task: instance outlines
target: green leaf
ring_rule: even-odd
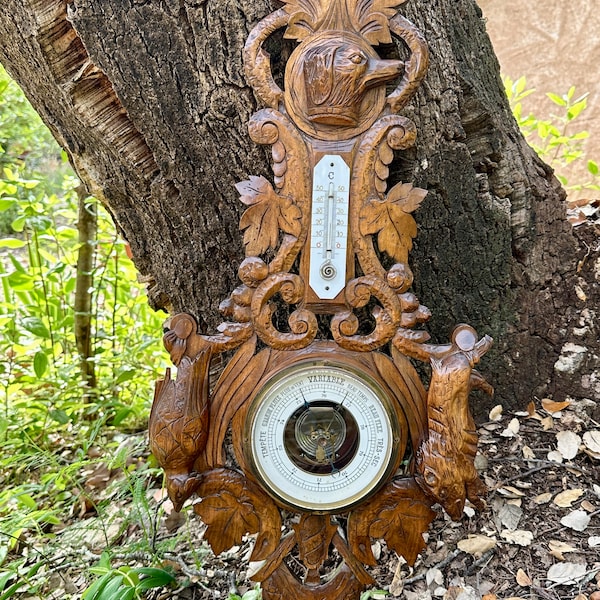
[[[23,493],[17,496],[16,499],[19,503],[28,508],[33,510],[37,509],[37,504],[33,498],[28,494]]]
[[[98,600],[109,600],[113,598],[120,598],[120,595],[115,597],[115,592],[119,591],[121,595],[123,592],[123,579],[124,579],[123,575],[117,574],[115,572],[109,573],[110,579],[103,589],[98,597]]]
[[[24,317],[21,321],[22,327],[34,335],[46,339],[50,339],[50,333],[47,327],[39,317],[29,316],[31,317]]]
[[[47,369],[48,365],[48,358],[45,352],[40,350],[35,353],[33,365],[34,371],[37,377],[41,379],[45,373]]]
[[[11,198],[3,198],[1,199],[0,200],[0,212],[3,212],[11,209],[17,205],[17,203],[15,199]]]
[[[6,586],[7,582],[15,576],[15,573],[9,571],[9,572],[2,573],[0,576],[0,591],[4,590],[5,586]]]
[[[588,172],[594,176],[597,176],[600,172],[598,164],[594,161],[593,160],[589,160],[587,164],[587,168]]]
[[[125,407],[118,410],[110,421],[110,424],[115,427],[120,425],[126,418],[134,412],[130,407]]]
[[[22,581],[18,581],[12,585],[0,596],[0,600],[6,600],[12,597],[15,592],[20,588],[22,587],[23,583]]]
[[[136,372],[136,370],[131,368],[127,368],[121,372],[118,376],[115,382],[117,384],[124,383],[122,382],[130,381],[135,376]]]
[[[70,422],[70,418],[68,414],[64,410],[60,409],[56,409],[49,411],[49,417],[53,420],[57,422],[62,425],[64,425]]]
[[[567,100],[564,98],[553,93],[546,93],[547,97],[553,102],[557,105],[562,106],[567,106]]]
[[[574,119],[586,108],[587,104],[587,98],[584,99],[574,104],[568,109],[567,114],[567,119],[570,121]]]
[[[18,217],[17,217],[11,224],[12,229],[17,232],[22,232],[25,226],[26,221],[27,217],[23,215]]]
[[[144,591],[153,588],[157,588],[167,586],[174,582],[175,578],[168,572],[162,569],[147,567],[136,569],[136,570],[140,575],[144,575],[137,587],[138,591]]]
[[[23,247],[27,245],[25,241],[17,238],[8,237],[0,239],[0,247],[4,247],[14,249]]]
[[[117,590],[115,597],[114,595],[114,600],[132,600],[135,596],[136,592],[136,588],[130,588],[125,591],[124,592],[119,590]]]

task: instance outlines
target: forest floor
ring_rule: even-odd
[[[600,600],[600,429],[598,405],[591,401],[556,403],[545,400],[529,404],[526,411],[506,414],[499,405],[490,412],[488,421],[481,424],[477,465],[489,491],[485,510],[478,512],[467,506],[461,522],[453,522],[440,509],[426,536],[427,546],[411,568],[381,541],[375,541],[374,550],[380,565],[372,571],[379,589],[388,591],[387,595],[373,593],[368,597],[414,600],[536,599],[547,600]],[[205,600],[238,598],[254,587],[246,576],[252,539],[215,557],[202,539],[205,528],[188,505],[180,514],[171,511],[157,480],[144,491],[143,511],[136,507],[114,497],[114,521],[107,528],[106,519],[94,534],[95,517],[82,506],[80,514],[55,537],[60,553],[53,557],[54,572],[47,595],[34,597],[45,600],[76,599],[89,582],[89,566],[96,563],[108,542],[114,563],[145,567],[153,557],[148,548],[160,549],[161,566],[174,570],[177,583],[174,587],[148,590],[148,600]],[[112,471],[101,463],[87,480],[100,495],[111,489]],[[146,440],[142,434],[124,440],[135,456],[144,461]],[[146,518],[127,519],[134,511]]]

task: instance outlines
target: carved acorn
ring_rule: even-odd
[[[204,351],[193,361],[186,357],[181,360],[176,381],[171,379],[169,368],[164,379],[157,381],[154,400],[149,420],[149,434],[151,451],[165,472],[168,493],[176,511],[181,510],[183,504],[194,492],[200,483],[200,476],[192,472],[194,463],[205,448],[208,435],[209,415],[208,372],[210,360],[210,352]]]

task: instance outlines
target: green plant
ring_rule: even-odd
[[[150,508],[142,502],[149,481],[157,479],[156,469],[135,468],[121,454],[123,434],[144,430],[153,392],[153,382],[166,365],[166,354],[159,343],[163,317],[150,310],[125,243],[118,236],[107,212],[85,193],[60,150],[23,95],[0,67],[0,438],[3,448],[0,464],[0,600],[25,592],[49,598],[48,583],[48,560],[29,550],[41,545],[61,552],[59,531],[77,520],[77,510],[92,512],[108,531],[112,519],[110,508],[116,497],[134,505],[131,519],[143,516],[145,530],[141,544],[154,555],[156,515],[150,520]],[[110,464],[109,491],[87,486],[89,474],[106,466],[111,451],[121,456],[119,464]],[[136,581],[132,598],[137,598],[153,580],[150,572],[134,571],[131,576],[124,566],[122,583]],[[83,243],[77,225],[83,210],[94,214],[95,225],[88,240]],[[89,345],[84,353],[75,327],[82,311],[87,313]],[[89,304],[75,310],[77,290],[87,293]],[[83,244],[91,250],[83,269],[80,257]]]
[[[175,581],[173,575],[164,569],[149,567],[132,568],[125,566],[115,568],[111,566],[109,554],[104,551],[97,566],[90,568],[91,572],[100,576],[94,583],[85,590],[82,596],[82,600],[140,600],[145,597],[145,592],[150,589],[168,586]]]
[[[370,589],[372,590],[367,590],[360,595],[360,600],[383,600],[389,596],[389,594],[387,591],[378,589]]]
[[[600,184],[598,177],[600,170],[598,162],[586,158],[582,142],[589,137],[589,132],[584,130],[573,130],[576,121],[587,107],[588,92],[575,98],[576,87],[572,86],[564,95],[547,92],[546,96],[558,110],[558,114],[553,114],[547,119],[541,119],[530,113],[524,114],[522,101],[536,91],[528,88],[525,76],[514,81],[509,77],[504,77],[505,90],[514,116],[524,136],[539,156],[554,168],[558,178],[567,190],[600,190]],[[585,161],[587,180],[576,184],[569,183],[565,174],[569,165]]]
[[[227,600],[261,600],[262,596],[262,593],[259,585],[258,584],[252,589],[247,591],[241,596],[235,593],[230,593]]]

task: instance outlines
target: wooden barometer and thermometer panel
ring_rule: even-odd
[[[286,0],[283,7],[262,19],[251,32],[243,52],[247,79],[264,107],[250,119],[249,134],[256,143],[272,147],[273,182],[255,175],[236,186],[247,209],[240,220],[246,254],[238,272],[241,283],[220,306],[225,319],[213,336],[200,334],[194,317],[181,313],[170,318],[163,340],[177,369],[177,378],[158,381],[149,424],[151,449],[165,471],[168,493],[178,511],[189,498],[195,497],[194,509],[207,525],[205,538],[216,554],[240,543],[245,534],[257,535],[250,560],[261,564],[252,577],[261,583],[264,600],[291,598],[351,600],[374,582],[368,567],[377,564],[370,545],[380,537],[411,565],[424,546],[423,535],[434,516],[432,505],[439,503],[453,519],[460,519],[466,499],[480,507],[485,489],[474,467],[477,437],[467,400],[472,387],[492,390],[474,367],[492,343],[468,325],[457,325],[448,344],[432,344],[421,326],[431,315],[410,290],[413,276],[407,261],[416,232],[415,212],[427,192],[403,181],[388,189],[387,180],[394,154],[413,146],[417,135],[413,122],[398,114],[417,89],[428,67],[427,47],[418,30],[395,10],[404,0]],[[274,81],[263,43],[282,27],[287,38],[298,42],[285,70],[284,91]],[[394,38],[408,47],[408,61],[381,60],[374,48]],[[410,360],[428,362],[432,373],[426,390]],[[211,381],[210,366],[214,357],[225,353],[229,360],[216,381]],[[274,313],[287,304],[287,325],[282,329]],[[289,567],[302,563],[303,573]]]

